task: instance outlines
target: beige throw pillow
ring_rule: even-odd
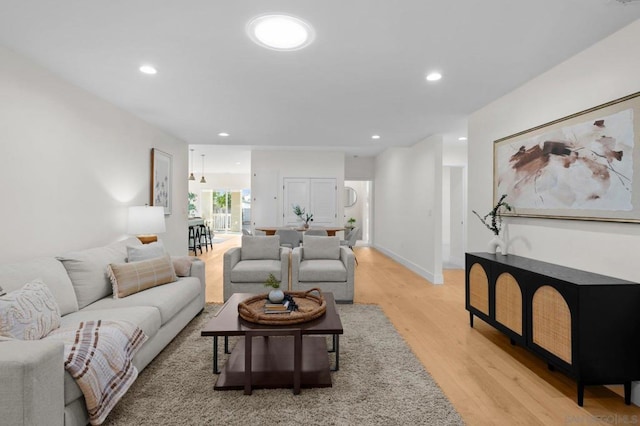
[[[169,254],[162,257],[136,262],[113,264],[108,265],[108,274],[113,287],[114,298],[122,298],[153,287],[172,282],[177,280],[176,274]]]
[[[0,336],[24,340],[39,340],[60,326],[61,317],[58,305],[48,287],[40,280],[34,280],[21,288],[0,297]]]
[[[191,272],[191,267],[193,262],[193,258],[189,256],[173,256],[172,260],[175,272],[178,277],[186,277],[190,276]]]

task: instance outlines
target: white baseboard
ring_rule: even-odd
[[[444,284],[444,279],[442,274],[435,275],[433,272],[427,270],[399,255],[385,248],[375,244],[374,243],[373,247],[384,254],[417,274],[422,277],[434,284]]]

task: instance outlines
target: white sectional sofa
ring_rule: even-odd
[[[0,265],[0,285],[7,293],[20,288],[26,283],[39,278],[47,285],[59,306],[62,317],[61,326],[74,325],[87,320],[126,320],[136,325],[149,337],[133,358],[133,363],[140,372],[205,306],[205,276],[204,263],[194,258],[188,276],[179,278],[174,282],[147,289],[123,298],[114,299],[106,267],[111,263],[124,263],[128,247],[142,244],[134,238],[107,246],[65,254],[59,257],[40,258],[17,264]],[[17,340],[0,338],[0,425],[87,425],[88,417],[83,394],[71,375],[64,370],[63,342],[45,338],[38,340]]]

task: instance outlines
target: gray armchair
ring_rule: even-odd
[[[305,234],[303,238],[303,245],[293,249],[291,259],[291,291],[306,291],[313,288],[319,288],[324,292],[333,292],[336,302],[347,303],[353,303],[354,294],[355,266],[354,254],[348,247],[340,245],[339,237],[310,236]]]
[[[289,285],[289,257],[292,249],[280,246],[280,236],[250,236],[242,235],[242,246],[229,249],[223,256],[223,297],[225,302],[234,293],[242,292],[247,293],[255,293],[268,292],[264,284],[271,272],[281,283],[281,290],[287,290]]]

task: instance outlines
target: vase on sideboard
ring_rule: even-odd
[[[496,254],[507,255],[507,247],[505,241],[498,235],[494,235],[494,237],[489,241],[488,246],[488,252],[492,254]]]

